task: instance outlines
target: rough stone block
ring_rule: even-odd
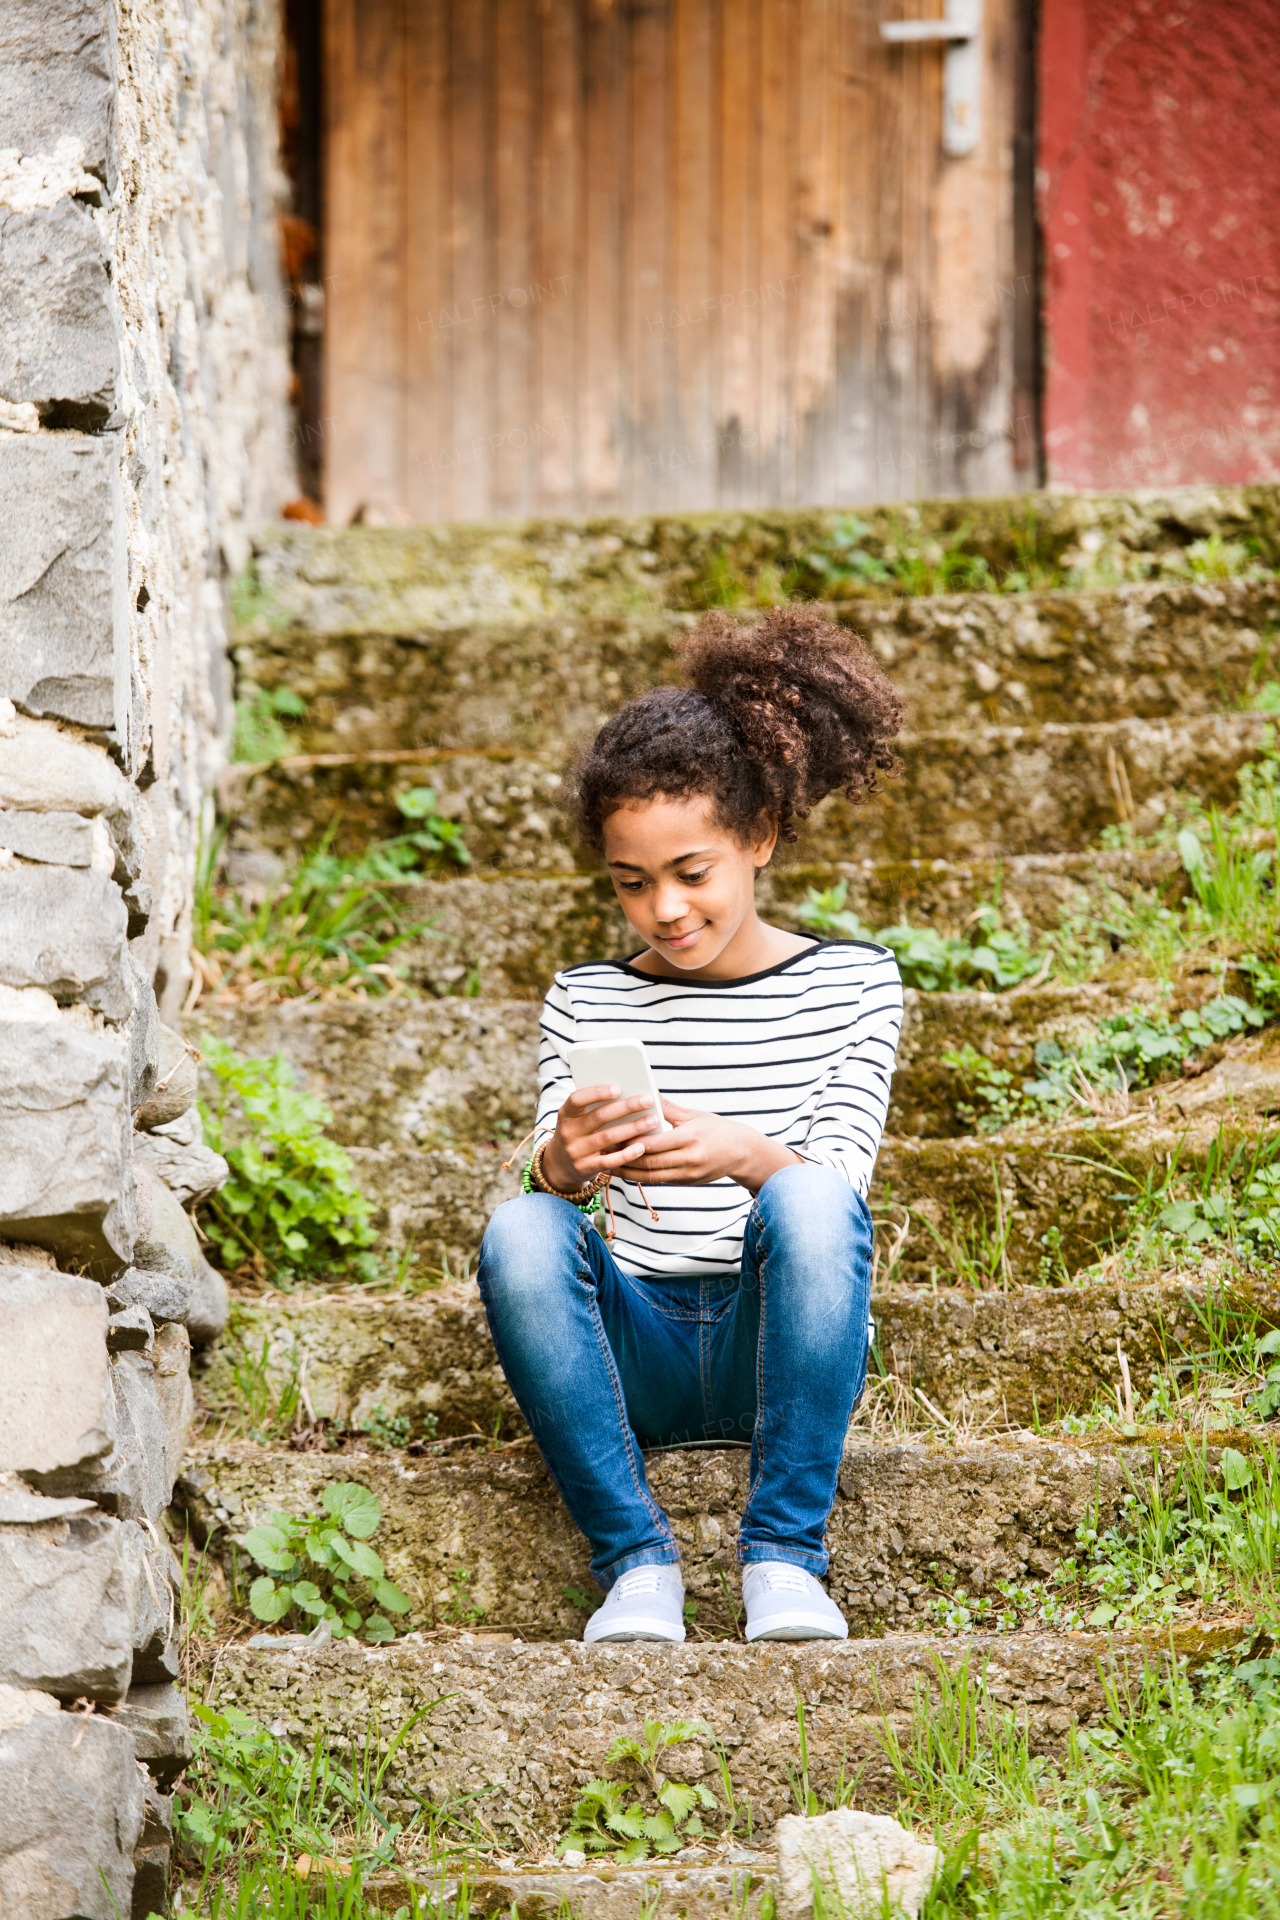
[[[189,1276],[175,1265],[173,1270],[127,1268],[106,1284],[107,1303],[113,1313],[135,1306],[143,1307],[156,1324],[185,1320],[191,1301],[192,1287]]]
[[[782,1920],[805,1920],[819,1904],[814,1885],[826,1896],[820,1902],[823,1911],[840,1913],[847,1920],[879,1920],[886,1911],[915,1920],[932,1884],[941,1855],[939,1849],[921,1841],[891,1817],[843,1807],[814,1817],[784,1816],[776,1826],[779,1865],[778,1910]]]
[[[108,274],[98,229],[89,211],[69,196],[48,207],[0,211],[0,397],[35,404],[43,425],[100,430],[115,405],[118,357]]]
[[[131,950],[129,957],[129,969],[133,998],[133,1009],[128,1025],[130,1055],[129,1072],[129,1096],[131,1109],[135,1114],[151,1095],[157,1077],[160,1026],[156,998],[150,977]],[[132,923],[128,935],[134,937]],[[128,911],[128,895],[124,903]]]
[[[134,1009],[134,993],[129,975],[126,910],[120,890],[109,874],[96,870],[25,866],[0,872],[0,921],[6,932],[0,951],[0,982],[16,987],[39,986],[61,1003],[84,1002],[113,1022],[123,1022]]]
[[[191,1299],[185,1320],[194,1346],[208,1345],[220,1335],[228,1321],[229,1303],[225,1279],[204,1257],[191,1220],[161,1180],[140,1159],[138,1166],[140,1191],[145,1190],[144,1217],[140,1223],[141,1235],[134,1248],[134,1263],[146,1274],[156,1273],[191,1287]]]
[[[90,1493],[105,1510],[121,1519],[144,1520],[157,1525],[173,1491],[166,1464],[166,1429],[160,1407],[151,1356],[137,1352],[121,1352],[112,1358],[112,1381],[116,1405],[117,1447],[75,1490]]]
[[[0,1736],[0,1913],[30,1920],[117,1920],[131,1912],[134,1875],[133,1857],[143,1829],[145,1798],[130,1733],[97,1715],[42,1714]]]
[[[104,0],[62,0],[52,8],[46,0],[8,0],[0,13],[0,148],[13,148],[23,155],[54,151],[60,139],[70,137],[79,143],[84,166],[112,184],[109,166],[114,96],[114,68],[111,49],[110,10]]]
[[[187,1318],[187,1326],[194,1347],[210,1346],[220,1337],[227,1324],[230,1308],[228,1289],[223,1275],[202,1256],[196,1271],[192,1305]]]
[[[60,811],[43,814],[3,809],[0,813],[0,846],[8,849],[24,859],[72,867],[89,867],[93,859],[96,838],[92,820],[76,813]]]
[[[151,1914],[163,1914],[167,1909],[172,1829],[172,1801],[170,1796],[163,1795],[150,1775],[143,1768],[144,1818],[141,1836],[134,1855],[135,1874],[131,1920],[147,1920]]]
[[[173,1120],[153,1127],[135,1136],[135,1155],[143,1160],[184,1207],[222,1187],[229,1175],[228,1164],[224,1158],[204,1144],[199,1108],[193,1106]]]
[[[182,1581],[181,1570],[171,1550],[132,1521],[125,1524],[135,1531],[142,1560],[142,1577],[139,1587],[139,1609],[134,1628],[132,1686],[164,1686],[178,1679],[180,1652],[179,1601]]]
[[[184,1325],[169,1323],[157,1331],[151,1354],[157,1396],[166,1434],[165,1447],[166,1473],[171,1490],[181,1466],[194,1407],[194,1400],[189,1371],[190,1367],[191,1344],[189,1332]]]
[[[141,873],[144,849],[138,819],[138,795],[102,748],[84,742],[48,723],[18,715],[0,735],[0,807],[35,815],[70,813],[105,819],[120,863],[117,880],[134,879]]]
[[[108,1348],[113,1354],[130,1351],[147,1351],[151,1347],[155,1332],[154,1323],[143,1306],[133,1305],[111,1314],[108,1324]]]
[[[176,1120],[196,1103],[198,1088],[196,1065],[180,1036],[167,1026],[159,1027],[157,1073],[154,1088],[137,1114],[137,1124],[140,1129],[158,1128]]]
[[[0,1683],[36,1688],[69,1700],[83,1696],[110,1704],[122,1698],[131,1678],[143,1559],[138,1532],[100,1513],[88,1512],[0,1528]]]
[[[127,1046],[114,1036],[83,1031],[62,1020],[42,1025],[0,1020],[0,1233],[7,1239],[30,1242],[99,1273],[113,1272],[130,1257],[136,1230],[136,1193],[132,1168]]]
[[[118,449],[115,437],[59,433],[0,437],[0,521],[7,533],[0,555],[0,692],[32,715],[48,715],[92,727],[112,727],[115,719],[114,672],[115,595],[123,514],[118,510]]]
[[[106,1342],[107,1304],[101,1288],[94,1281],[53,1272],[5,1266],[0,1271],[0,1472],[51,1472],[86,1468],[111,1452],[116,1438],[115,1408]]]
[[[132,1686],[127,1696],[113,1711],[112,1719],[133,1733],[137,1756],[161,1787],[171,1786],[190,1762],[192,1755],[186,1701],[174,1685]]]

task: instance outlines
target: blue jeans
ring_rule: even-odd
[[[751,1442],[750,1481],[737,1544],[739,1561],[787,1561],[820,1576],[828,1567],[824,1539],[849,1419],[865,1382],[873,1225],[865,1202],[832,1170],[805,1162],[782,1169],[763,1185],[749,1214],[740,1275],[642,1280],[622,1271],[589,1221],[569,1202],[544,1194],[522,1195],[495,1210],[482,1243],[478,1280],[499,1360],[566,1507],[592,1546],[592,1570],[605,1589],[636,1564],[681,1559],[670,1524],[648,1490],[644,1449]]]

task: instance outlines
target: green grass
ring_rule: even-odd
[[[898,1765],[900,1818],[930,1826],[946,1857],[939,1884],[925,1908],[930,1920],[963,1916],[987,1920],[1235,1920],[1280,1914],[1280,1725],[1276,1710],[1280,1664],[1268,1654],[1256,1659],[1211,1661],[1197,1676],[1175,1661],[1109,1683],[1107,1712],[1100,1724],[1072,1735],[1065,1766],[1048,1768],[1028,1756],[1024,1741],[982,1682],[953,1685],[953,1703],[919,1694],[908,1740],[886,1735],[886,1750]]]

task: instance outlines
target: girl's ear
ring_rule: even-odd
[[[760,828],[754,833],[751,842],[751,853],[754,866],[759,870],[767,865],[777,844],[779,830],[777,818],[766,817]]]

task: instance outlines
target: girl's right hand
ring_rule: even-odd
[[[618,1087],[605,1084],[576,1090],[568,1095],[559,1111],[555,1133],[542,1154],[542,1171],[550,1184],[566,1192],[577,1191],[601,1171],[618,1171],[644,1154],[646,1136],[662,1130],[646,1096],[622,1096]]]

